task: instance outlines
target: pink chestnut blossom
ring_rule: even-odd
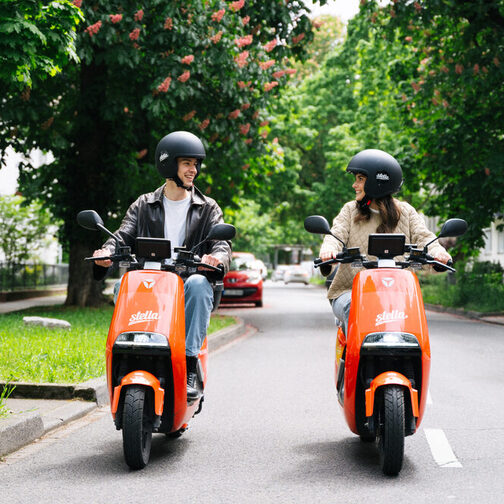
[[[157,88],[158,91],[166,93],[168,90],[170,86],[172,78],[171,77],[167,77]]]
[[[228,118],[231,119],[236,119],[240,114],[240,109],[235,109],[235,110],[229,113]]]
[[[275,64],[276,60],[272,59],[265,62],[260,62],[259,65],[262,70],[266,70],[268,69]]]
[[[82,2],[82,0],[73,0],[72,4],[79,8],[81,8]]]
[[[192,55],[188,55],[181,59],[181,63],[184,64],[191,64],[193,62],[194,58],[194,56]]]
[[[277,44],[277,40],[275,39],[265,44],[263,47],[264,48],[266,52],[270,52],[275,48]]]
[[[202,131],[207,128],[210,122],[210,120],[211,119],[207,118],[201,122],[198,127]]]
[[[246,124],[241,125],[239,129],[242,134],[245,135],[249,132],[250,128],[250,123],[246,123]]]
[[[273,73],[272,76],[276,79],[283,77],[285,74],[286,73],[285,70],[281,70]]]
[[[236,12],[240,10],[244,6],[245,2],[245,0],[236,0],[238,1],[233,1],[229,7],[233,12]]]
[[[241,106],[241,110],[246,110],[250,108],[250,103],[245,103]]]
[[[164,24],[164,29],[167,30],[172,30],[173,28],[173,21],[171,17],[167,17]]]
[[[305,35],[305,33],[302,33],[292,38],[293,43],[296,44],[300,42],[300,41],[304,39]]]
[[[223,32],[224,31],[220,31],[215,35],[210,38],[210,40],[215,44],[217,44],[221,39]]]
[[[190,71],[184,71],[177,79],[177,80],[183,83],[187,81],[190,77]]]
[[[242,22],[243,26],[247,25],[248,24],[250,20],[250,16],[246,16],[242,18]]]
[[[212,21],[219,22],[221,21],[225,13],[225,9],[221,9],[213,13],[211,17]]]
[[[141,9],[137,11],[134,16],[134,20],[139,22],[140,21],[142,20],[144,15],[144,11]]]
[[[253,40],[253,36],[252,35],[248,35],[234,40],[235,44],[240,48],[244,47],[248,45],[252,44]]]
[[[237,62],[238,67],[242,68],[243,67],[247,64],[247,59],[249,55],[249,52],[247,51],[243,51],[235,58],[236,64]]]
[[[129,34],[129,38],[132,40],[136,40],[139,38],[140,32],[140,28],[136,28]]]
[[[90,37],[98,33],[102,25],[102,23],[103,22],[99,21],[94,24],[87,27],[84,31],[89,34]]]
[[[108,16],[113,24],[119,23],[122,19],[123,15],[122,14],[118,14],[112,15],[112,14]]]
[[[267,92],[268,92],[275,87],[279,85],[280,84],[276,81],[270,81],[272,82],[265,83],[264,87],[264,91]]]
[[[184,116],[182,118],[184,122],[186,122],[190,120],[195,116],[196,112],[196,110],[192,110]]]

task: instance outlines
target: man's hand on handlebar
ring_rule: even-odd
[[[108,257],[112,254],[111,253],[108,249],[99,249],[94,251],[93,256],[94,257]],[[106,260],[96,260],[95,263],[99,266],[107,268],[111,266],[112,265],[112,261],[108,259]]]
[[[216,257],[208,254],[206,254],[202,256],[201,261],[202,263],[207,264],[216,268],[217,267],[221,264],[221,260]],[[199,267],[200,270],[213,271],[209,268]]]

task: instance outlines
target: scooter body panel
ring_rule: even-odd
[[[126,332],[149,332],[162,335],[168,339],[173,387],[167,388],[164,398],[164,407],[173,412],[170,432],[178,430],[192,417],[198,405],[199,401],[188,406],[186,385],[185,323],[184,285],[182,279],[174,273],[155,270],[135,270],[126,273],[123,277],[109,330],[106,349],[107,383],[112,405],[114,400],[114,388],[118,385],[117,378],[113,376],[113,348],[118,336]],[[203,355],[202,364],[206,378],[206,339],[202,349]],[[167,401],[171,402],[168,409]]]
[[[425,408],[430,370],[430,349],[427,325],[422,295],[416,275],[410,271],[397,268],[379,268],[359,272],[353,279],[352,298],[346,342],[344,393],[344,411],[347,423],[353,432],[359,434],[356,424],[356,394],[362,343],[368,334],[382,332],[406,333],[414,335],[417,339],[421,349],[421,383],[416,384],[420,397],[420,405],[417,426],[420,422]]]

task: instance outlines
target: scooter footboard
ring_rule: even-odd
[[[113,397],[111,405],[111,410],[114,420],[118,407],[123,387],[136,384],[146,386],[152,388],[154,395],[154,411],[155,415],[160,416],[162,415],[163,409],[165,390],[160,386],[159,380],[152,374],[146,371],[133,371],[126,375],[121,381],[120,385],[114,387],[113,393]]]
[[[387,371],[374,378],[369,387],[365,392],[365,403],[366,417],[370,417],[373,416],[374,410],[374,403],[376,390],[380,387],[387,385],[398,385],[403,386],[409,390],[412,410],[412,413],[415,418],[419,418],[419,412],[418,391],[412,387],[410,380],[400,373],[393,371]]]

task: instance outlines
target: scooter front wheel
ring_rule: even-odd
[[[152,408],[149,407],[149,398],[147,392],[147,388],[140,385],[133,385],[126,388],[124,399],[123,422],[122,428],[124,457],[127,464],[131,469],[142,469],[147,465],[150,455],[152,436]]]
[[[399,386],[392,385],[384,387],[383,393],[383,399],[380,410],[378,442],[381,466],[385,475],[397,475],[400,471],[402,467],[404,453],[405,419],[404,394],[404,389]]]

